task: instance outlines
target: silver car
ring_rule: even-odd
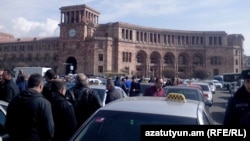
[[[188,99],[200,101],[205,103],[206,105],[211,106],[210,102],[208,101],[207,100],[204,95],[202,90],[196,87],[188,86],[167,86],[163,88],[167,96],[170,93],[180,93],[184,95],[186,99]]]
[[[209,85],[209,84],[202,82],[192,82],[192,85],[196,85],[200,86],[202,90],[205,97],[212,107],[213,103],[213,94],[211,89]]]
[[[117,100],[97,110],[75,133],[70,140],[73,141],[85,140],[98,141],[129,141],[131,140],[136,141],[140,141],[141,133],[141,125],[214,125],[215,123],[209,112],[205,107],[205,104],[202,102],[193,100],[185,99],[185,95],[173,93],[165,97],[147,97],[143,96],[133,97],[128,97]]]

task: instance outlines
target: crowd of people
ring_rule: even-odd
[[[45,74],[45,83],[43,76],[40,74],[35,73],[29,76],[27,76],[21,69],[15,82],[13,78],[14,76],[13,71],[6,69],[0,69],[0,100],[9,102],[6,118],[5,128],[9,135],[11,140],[20,140],[67,141],[80,126],[97,110],[102,106],[102,102],[97,92],[89,87],[89,81],[87,76],[83,73],[76,74],[75,85],[68,90],[66,86],[66,81],[58,78],[53,70],[48,70]],[[249,100],[250,98],[249,86],[250,82],[250,69],[245,72],[243,70],[243,77],[245,80],[245,85],[241,87],[234,97],[230,99],[225,118],[225,124],[241,124],[243,120],[248,121],[249,113],[247,110],[250,104]],[[106,104],[115,100],[120,99],[122,94],[114,87],[117,86],[121,87],[130,97],[141,95],[141,85],[139,80],[134,76],[130,79],[127,77],[120,78],[118,75],[115,80],[107,79],[106,87],[107,91],[107,97]],[[155,96],[164,97],[165,93],[163,89],[164,85],[172,85],[171,82],[164,83],[163,78],[155,78],[157,79],[151,80],[154,84],[148,87],[143,94],[143,96]]]
[[[0,99],[9,103],[6,117],[5,128],[9,136],[11,141],[20,140],[31,140],[52,141],[67,141],[85,120],[94,112],[101,107],[101,100],[96,92],[89,88],[87,75],[80,73],[76,76],[76,83],[71,89],[67,90],[66,81],[58,78],[53,70],[49,70],[46,72],[44,78],[41,74],[35,73],[29,76],[27,76],[21,69],[15,81],[14,80],[14,73],[10,70],[4,69],[0,69]]]

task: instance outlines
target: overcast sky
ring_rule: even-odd
[[[0,11],[0,32],[13,34],[16,38],[23,37],[42,37],[59,36],[59,28],[58,26],[60,18],[60,12],[59,8],[63,6],[85,4],[100,12],[99,23],[104,24],[110,22],[116,22],[118,21],[149,27],[168,29],[202,31],[224,31],[228,34],[241,34],[245,37],[244,46],[245,54],[250,56],[250,0],[1,0],[0,3],[1,6]]]

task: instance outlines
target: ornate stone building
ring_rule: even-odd
[[[10,68],[17,66],[46,66],[51,67],[59,74],[83,72],[90,75],[101,75],[106,72],[125,73],[129,75],[135,75],[148,77],[151,76],[164,76],[164,70],[173,70],[178,75],[184,77],[191,77],[196,69],[205,69],[209,75],[216,75],[228,72],[240,72],[243,68],[243,58],[244,54],[243,45],[244,37],[240,34],[233,34],[229,35],[223,31],[191,31],[164,29],[146,27],[120,22],[113,22],[102,24],[98,24],[99,12],[85,5],[75,5],[60,8],[61,14],[61,20],[59,24],[60,30],[60,37],[36,38],[15,38],[11,35],[5,34],[0,34],[0,62],[2,66]]]

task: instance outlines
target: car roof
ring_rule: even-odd
[[[209,87],[209,84],[205,82],[192,82],[192,84],[197,84],[204,85],[208,85]]]
[[[184,85],[180,85],[178,86],[167,86],[163,88],[166,89],[170,89],[168,88],[172,89],[171,88],[184,89],[197,89],[199,87],[195,87]]]
[[[106,106],[99,109],[100,110],[118,111],[129,112],[146,113],[153,114],[168,115],[179,116],[197,118],[198,107],[204,105],[204,103],[202,102],[197,101],[193,100],[188,100],[187,98],[186,102],[167,101],[165,97],[158,97],[142,96],[138,96],[136,97],[128,97],[120,99],[106,105]]]

